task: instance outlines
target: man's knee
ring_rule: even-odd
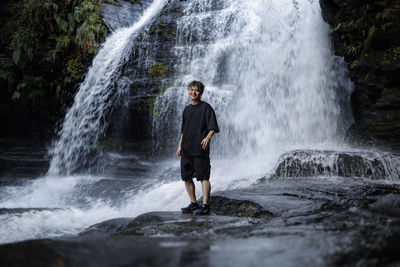
[[[194,183],[192,179],[188,179],[190,180],[184,180],[185,184],[188,185],[193,185]]]
[[[201,183],[206,185],[208,185],[206,184],[211,185],[210,181],[208,180],[201,180]]]

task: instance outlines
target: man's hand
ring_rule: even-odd
[[[181,155],[181,148],[179,145],[178,148],[176,152],[177,157],[179,157],[180,159]]]
[[[202,149],[205,150],[207,147],[209,143],[210,139],[207,137],[205,137],[201,142]]]

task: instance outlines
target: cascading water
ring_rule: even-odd
[[[87,167],[96,144],[99,139],[104,133],[107,126],[107,116],[117,99],[124,92],[113,84],[118,77],[118,68],[121,67],[131,51],[133,41],[144,26],[148,24],[160,11],[167,1],[165,0],[157,0],[148,8],[140,19],[130,27],[119,29],[114,32],[105,42],[93,61],[84,81],[74,99],[74,103],[66,115],[58,139],[50,153],[52,157],[48,173],[50,176],[66,174],[70,174],[76,171],[83,166]]]
[[[199,79],[205,81],[207,89],[203,98],[215,107],[222,130],[213,147],[214,155],[239,154],[254,160],[255,156],[276,153],[295,148],[326,146],[339,143],[351,122],[349,101],[352,85],[345,74],[343,62],[331,53],[328,36],[328,27],[322,20],[318,1],[224,1],[224,8],[216,12],[210,12],[213,1],[192,1],[185,11],[185,15],[178,22],[178,42],[176,53],[180,60],[179,64],[186,67],[185,75],[176,81],[176,86],[169,89],[157,99],[155,110],[154,135],[160,140],[169,144],[179,136],[180,118],[183,108],[188,102],[185,84],[192,79]],[[172,132],[170,121],[174,121]]]
[[[189,201],[179,176],[179,160],[171,158],[178,142],[181,114],[185,105],[189,104],[186,89],[187,83],[194,79],[203,80],[207,86],[203,99],[211,104],[216,111],[221,132],[212,139],[212,182],[214,191],[248,186],[274,167],[282,153],[295,149],[340,148],[344,132],[351,122],[349,107],[349,96],[353,86],[346,77],[345,68],[340,58],[333,56],[330,50],[327,25],[321,19],[319,1],[269,0],[224,0],[191,0],[183,4],[185,8],[177,23],[175,54],[177,70],[181,70],[172,87],[168,88],[158,97],[154,106],[153,132],[158,152],[167,151],[170,156],[166,159],[142,163],[149,168],[147,182],[141,183],[137,180],[84,175],[69,175],[88,165],[90,156],[107,125],[107,116],[125,89],[114,85],[119,78],[119,70],[130,54],[136,34],[160,12],[168,0],[155,0],[133,26],[117,30],[107,39],[95,59],[64,121],[59,139],[53,147],[51,164],[47,177],[35,180],[23,186],[1,187],[0,207],[8,209],[19,208],[43,208],[15,214],[0,214],[0,243],[33,238],[51,237],[77,233],[92,224],[116,217],[133,217],[145,212],[159,210],[175,210]],[[333,157],[327,156],[325,162]]]

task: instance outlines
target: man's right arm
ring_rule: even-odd
[[[177,157],[181,157],[181,147],[183,136],[183,135],[182,133],[180,139],[176,153]]]

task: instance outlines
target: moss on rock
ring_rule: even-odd
[[[154,78],[159,78],[164,77],[168,70],[168,69],[163,63],[159,62],[154,62],[150,67],[148,73]]]
[[[264,218],[268,218],[274,215],[265,209],[260,205],[254,202],[247,200],[230,199],[230,198],[219,196],[210,196],[210,205],[212,206],[212,210],[215,214],[219,215],[230,216],[245,217]]]

